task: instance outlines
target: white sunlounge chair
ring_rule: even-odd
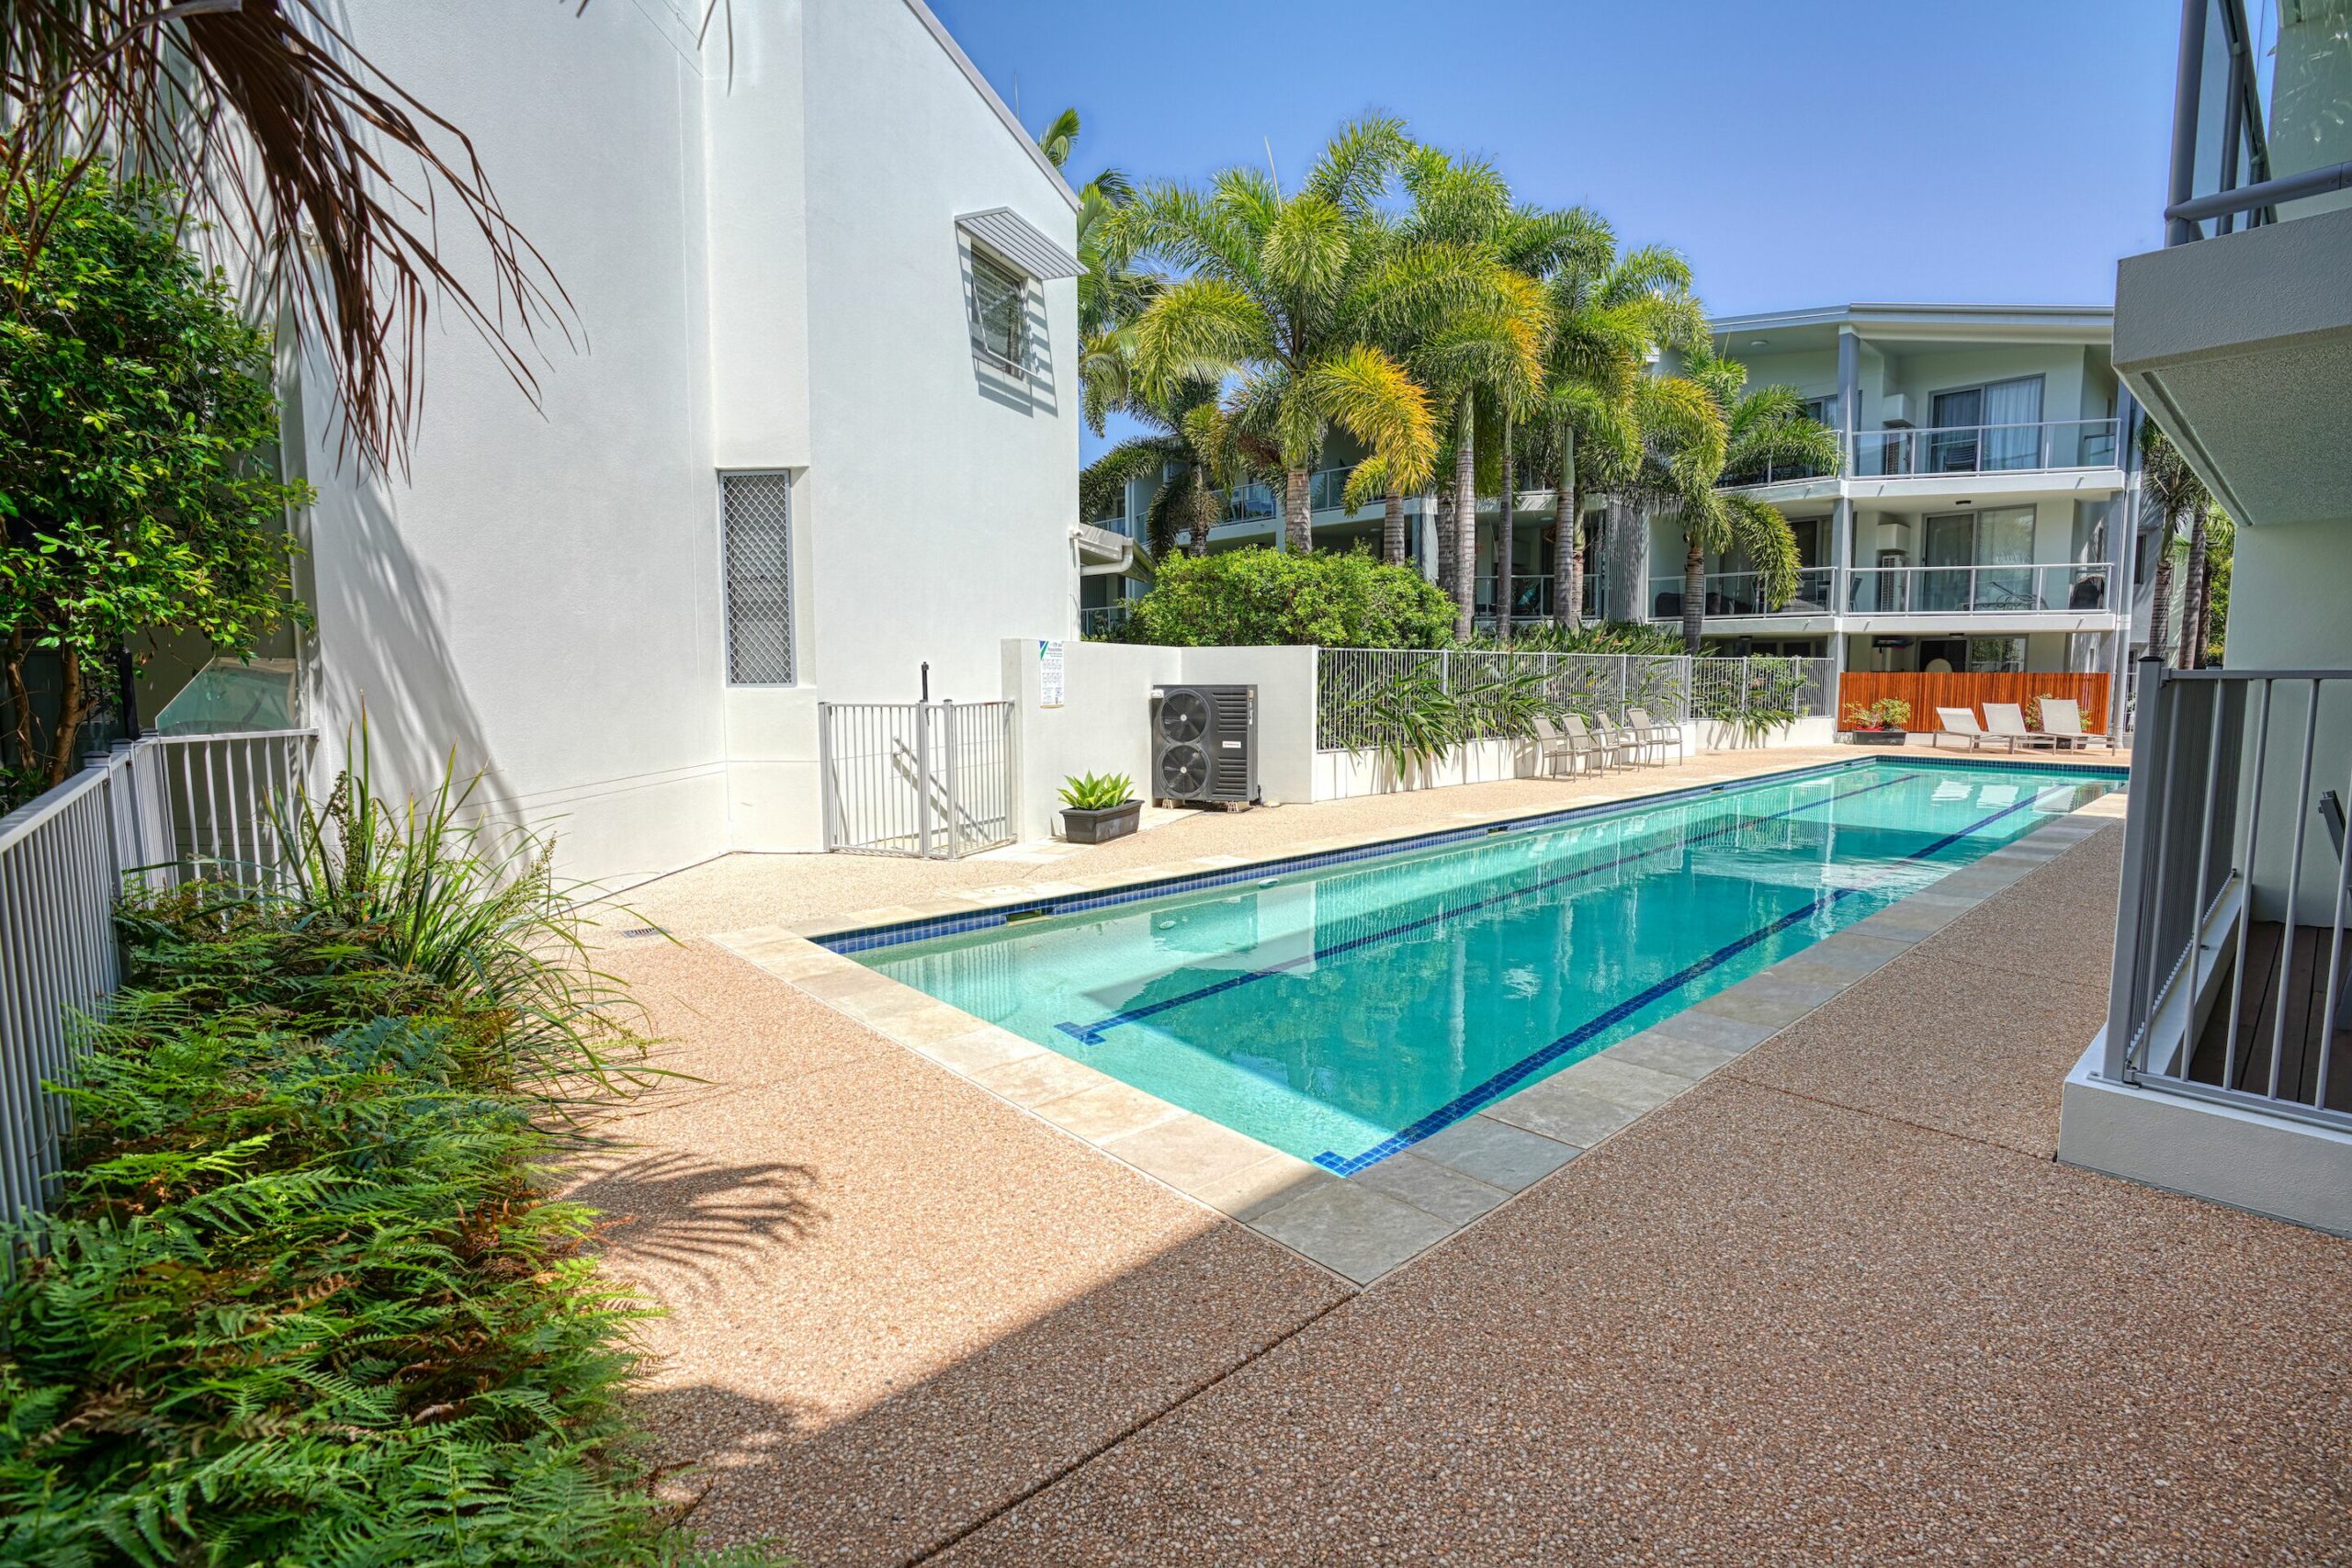
[[[1968,708],[1937,707],[1939,729],[1931,737],[1931,745],[1939,746],[1944,736],[1950,735],[1967,739],[1969,750],[1973,750],[1996,741],[2011,751],[2015,750],[2015,740],[2008,737],[1990,733],[1979,724],[1973,712]]]
[[[2024,719],[2021,705],[2017,704],[1985,703],[1984,706],[1985,733],[2009,739],[2013,745],[2052,750],[2061,744],[2056,738],[2029,729]]]
[[[2102,732],[2090,732],[2084,729],[2079,704],[2075,700],[2044,697],[2040,704],[2043,732],[2052,738],[2054,743],[2070,749],[2086,750],[2095,742],[2102,744],[2109,750],[2114,750],[2113,737]]]

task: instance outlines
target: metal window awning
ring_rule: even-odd
[[[1070,254],[1054,242],[1049,236],[1006,207],[957,216],[956,222],[958,231],[1001,260],[1023,272],[1028,277],[1040,282],[1078,277],[1085,270]]]

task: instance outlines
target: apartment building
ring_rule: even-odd
[[[2352,99],[2352,5],[2344,0],[2282,0],[2250,17],[2241,0],[2188,0],[2182,9],[2165,248],[2120,264],[2113,361],[2127,389],[2167,433],[2239,526],[2222,667],[2188,671],[2139,664],[2131,800],[2107,1027],[2068,1080],[2060,1131],[2063,1159],[2352,1234],[2352,873],[2347,873],[2345,809],[2352,790],[2352,138],[2342,106]]]
[[[512,217],[547,259],[573,306],[572,344],[543,333],[535,410],[481,343],[436,325],[424,367],[424,418],[406,473],[367,472],[339,446],[322,378],[295,367],[286,446],[320,497],[301,525],[316,632],[300,650],[301,713],[335,747],[365,709],[381,790],[428,785],[452,753],[496,810],[555,829],[569,871],[622,883],[734,850],[821,848],[818,703],[998,698],[1003,637],[1075,635],[1081,570],[1117,549],[1078,520],[1075,197],[922,0],[745,6],[698,37],[699,6],[487,6],[477,0],[353,0],[337,21],[359,51],[469,137]]]
[[[1803,562],[1795,595],[1778,606],[1765,603],[1749,562],[1709,556],[1702,583],[1706,636],[1756,651],[1826,657],[1851,671],[2112,671],[2128,661],[2133,598],[2129,465],[2132,412],[2111,366],[2112,312],[2095,307],[1852,304],[1725,318],[1713,322],[1716,350],[1748,366],[1750,387],[1791,385],[1839,436],[1845,462],[1837,474],[1766,468],[1724,475],[1724,482],[1771,503],[1790,519]],[[1684,538],[1676,519],[1655,515],[1611,564],[1611,617],[1679,623],[1685,608]]]

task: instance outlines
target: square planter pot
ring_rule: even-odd
[[[1074,844],[1100,844],[1130,835],[1137,829],[1142,804],[1140,800],[1129,800],[1115,807],[1096,810],[1064,809],[1061,813],[1065,840]]]
[[[1847,737],[1853,745],[1866,746],[1900,747],[1905,744],[1908,731],[1900,729],[1886,730],[1855,730],[1847,732]]]

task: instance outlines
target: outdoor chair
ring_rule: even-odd
[[[1537,716],[1532,722],[1539,747],[1539,772],[1551,775],[1557,771],[1556,764],[1566,761],[1572,769],[1580,749],[1548,717]]]
[[[2109,734],[2088,732],[2084,728],[2079,704],[2074,700],[2045,697],[2041,702],[2043,733],[2051,737],[2056,744],[2072,749],[2087,750],[2094,742],[2102,743],[2109,751],[2114,749],[2113,738]]]
[[[2059,747],[2060,739],[2045,733],[2033,731],[2027,727],[2020,704],[1984,703],[1984,707],[1985,731],[1994,736],[2008,739],[2013,746],[2049,749]]]
[[[1621,748],[1611,739],[1592,735],[1587,728],[1582,716],[1572,713],[1561,715],[1559,723],[1573,748],[1603,769],[1617,765],[1621,756]]]
[[[1611,747],[1627,764],[1638,764],[1644,761],[1647,752],[1652,749],[1648,740],[1629,727],[1622,727],[1604,713],[1597,713],[1593,722],[1603,744]]]
[[[1645,708],[1628,707],[1625,711],[1628,722],[1636,733],[1645,737],[1658,749],[1662,761],[1664,750],[1668,744],[1676,749],[1678,762],[1687,757],[1687,746],[1683,730],[1679,723],[1660,723],[1653,720]]]
[[[1931,746],[1939,746],[1942,739],[1948,735],[1967,739],[1969,750],[1973,751],[1997,741],[2007,750],[2015,750],[2015,740],[2009,738],[1988,733],[1979,723],[1973,710],[1949,707],[1937,707],[1939,729],[1931,738]]]

